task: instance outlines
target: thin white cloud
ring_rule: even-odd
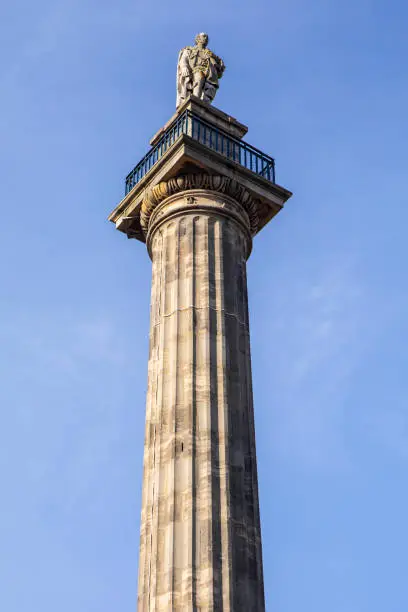
[[[108,479],[118,468],[118,463],[128,431],[130,418],[127,399],[130,379],[138,381],[138,355],[133,352],[132,341],[121,327],[110,318],[102,314],[92,316],[76,313],[76,318],[56,314],[47,318],[28,314],[24,318],[0,325],[0,342],[6,358],[0,363],[4,373],[2,392],[4,403],[10,397],[14,397],[17,406],[7,414],[7,429],[18,431],[18,443],[21,447],[21,453],[5,439],[0,450],[0,462],[5,466],[14,456],[15,467],[31,497],[31,504],[40,516],[46,507],[58,507],[60,513],[67,515],[77,512],[92,511],[96,498],[104,496],[102,470]],[[145,380],[146,367],[139,374]]]
[[[345,467],[349,461],[346,442],[347,396],[351,379],[361,357],[369,344],[372,331],[366,319],[368,294],[356,275],[352,261],[345,262],[343,258],[322,265],[307,277],[281,286],[275,304],[268,304],[272,312],[280,313],[278,319],[268,330],[268,341],[273,347],[276,356],[269,395],[273,397],[273,448],[285,459],[304,466],[320,467],[331,466]]]
[[[408,458],[408,397],[405,392],[400,396],[396,397],[390,389],[389,396],[386,401],[380,401],[380,405],[377,405],[373,402],[370,406],[371,410],[365,411],[363,420],[369,434],[371,441],[383,450],[387,455],[400,460],[406,461]]]
[[[74,375],[79,374],[85,362],[89,362],[121,365],[125,363],[126,354],[124,348],[119,345],[123,342],[123,337],[112,320],[105,316],[79,316],[78,320],[64,316],[51,318],[32,317],[28,315],[22,319],[4,323],[0,328],[0,337],[4,346],[13,346],[15,350],[20,350],[24,356],[22,366],[29,364],[37,370],[43,367],[54,370],[59,375]]]

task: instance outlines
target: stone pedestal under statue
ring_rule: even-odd
[[[241,140],[247,128],[231,117],[195,98],[190,98],[179,107],[176,114],[152,141],[153,148],[128,177],[126,196],[109,217],[127,235],[145,242],[153,265],[151,303],[150,340],[139,573],[138,612],[205,612],[265,612],[251,369],[246,266],[254,236],[282,207],[291,194],[274,182],[273,160]]]

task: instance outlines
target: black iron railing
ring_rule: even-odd
[[[274,159],[245,142],[230,135],[220,129],[215,127],[187,109],[172,123],[156,144],[142,159],[126,177],[126,195],[144,177],[171,146],[184,134],[268,180],[275,184],[275,164]]]

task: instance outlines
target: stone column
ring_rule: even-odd
[[[249,193],[231,179],[203,174],[182,176],[162,182],[150,191],[143,202],[140,217],[153,265],[150,341],[139,574],[138,612],[265,612],[264,596],[249,336],[246,266],[252,243],[251,233],[257,222],[256,209]]]

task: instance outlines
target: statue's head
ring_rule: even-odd
[[[209,39],[208,35],[205,33],[203,32],[196,35],[195,40],[196,44],[200,46],[207,47]]]

